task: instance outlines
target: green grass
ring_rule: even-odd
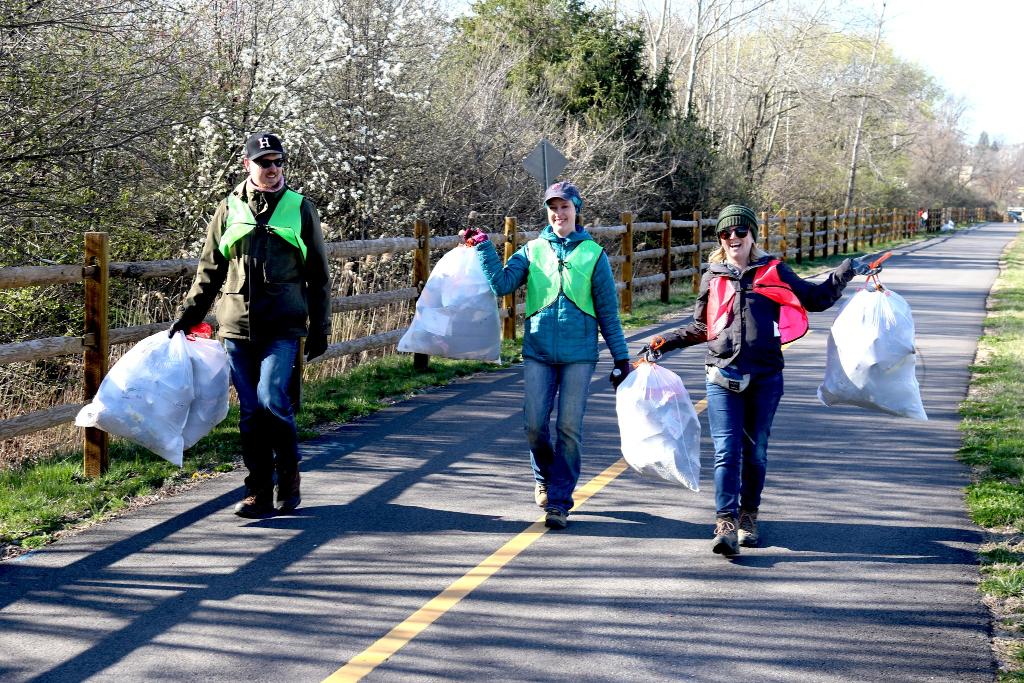
[[[692,292],[690,283],[688,279],[674,284],[671,290],[668,303],[663,303],[658,299],[639,301],[635,299],[632,312],[620,316],[623,327],[629,329],[649,326],[658,323],[668,315],[686,314],[690,313],[696,297]]]
[[[239,467],[238,409],[234,406],[225,420],[187,453],[181,470],[128,441],[114,438],[110,448],[110,470],[97,480],[86,479],[81,472],[81,451],[55,454],[52,458],[17,470],[0,472],[0,544],[34,548],[52,541],[55,534],[76,525],[100,520],[132,504],[138,498]],[[301,439],[311,438],[325,424],[344,422],[379,410],[395,400],[467,375],[500,367],[492,364],[431,358],[427,371],[414,371],[410,355],[393,355],[363,364],[341,376],[305,383],[302,409],[297,418]],[[675,282],[666,305],[656,298],[635,301],[633,313],[621,316],[626,329],[653,325],[668,315],[687,314],[695,301],[689,278]],[[806,275],[838,264],[847,254],[795,265],[797,272]],[[501,354],[506,363],[520,360],[520,343],[506,340]],[[646,296],[657,297],[650,289]]]
[[[982,572],[983,578],[980,587],[983,592],[1001,597],[1024,597],[1024,566],[1017,564],[1012,566],[983,567]]]
[[[1021,636],[1022,608],[1014,606],[1024,595],[1024,548],[1013,542],[1013,533],[1024,531],[1024,396],[1019,387],[1024,386],[1024,240],[1017,239],[1005,253],[1006,268],[993,287],[984,335],[979,342],[979,360],[972,368],[971,392],[960,408],[963,440],[959,455],[962,461],[972,466],[974,481],[966,489],[966,501],[970,516],[978,525],[994,530],[995,542],[979,554],[981,569],[980,591],[999,602],[1005,631],[1001,637],[1013,637],[1002,654],[997,681],[1024,682],[1024,640]]]
[[[960,453],[961,459],[974,467],[977,481],[968,487],[967,500],[971,515],[975,522],[984,527],[1010,527],[1024,532],[1024,392],[1019,391],[1024,379],[1024,241],[1018,240],[1006,254],[1006,269],[994,286],[985,334],[979,342],[980,362],[972,367],[973,373],[971,396],[961,404],[963,443]]]

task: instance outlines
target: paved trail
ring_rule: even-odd
[[[698,493],[652,484],[613,469],[574,514],[568,531],[541,533],[521,427],[521,368],[484,375],[420,396],[304,444],[304,505],[296,516],[248,522],[229,514],[241,491],[239,472],[0,566],[0,681],[320,681],[371,648],[367,681],[666,681],[992,681],[988,618],[976,591],[975,549],[981,536],[965,515],[961,496],[967,473],[956,461],[958,414],[1000,251],[1016,234],[1016,226],[992,225],[901,250],[889,263],[883,281],[908,299],[916,317],[927,424],[852,409],[822,407],[816,399],[829,323],[839,309],[811,316],[813,333],[787,350],[786,393],[775,422],[763,512],[765,544],[730,562],[708,552],[713,510],[707,437],[704,444],[704,490]],[[613,397],[602,361],[589,400],[584,484],[619,460]],[[664,365],[680,373],[696,402],[703,398],[702,351],[693,349],[667,356]],[[637,348],[665,324],[631,336],[631,348]],[[416,613],[395,639],[377,640]]]

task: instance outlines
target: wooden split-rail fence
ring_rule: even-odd
[[[34,361],[82,353],[83,363],[83,403],[65,404],[0,421],[0,440],[10,439],[72,422],[80,408],[94,396],[108,369],[111,345],[135,343],[169,326],[167,321],[116,329],[108,329],[109,278],[141,280],[194,275],[198,259],[139,262],[109,262],[109,235],[94,231],[85,235],[85,255],[83,264],[0,268],[0,289],[84,283],[84,328],[82,336],[53,337],[0,345],[0,364]],[[607,247],[618,240],[618,254],[607,251],[613,267],[618,266],[617,286],[622,312],[631,312],[635,290],[660,286],[661,301],[668,302],[671,283],[688,278],[696,293],[708,251],[718,246],[712,229],[718,221],[697,211],[684,221],[664,211],[659,221],[635,221],[631,213],[622,213],[620,225],[591,227],[587,230]],[[907,209],[859,209],[843,215],[838,210],[760,216],[759,244],[768,252],[798,263],[849,251],[870,250],[876,242],[915,235],[920,230],[935,231],[948,220],[961,224],[1001,219],[985,209],[930,209],[927,224],[922,226],[916,211]],[[331,311],[338,313],[371,309],[390,303],[415,302],[429,274],[431,249],[449,249],[459,244],[459,237],[431,235],[426,221],[416,220],[412,236],[326,243],[328,259],[413,252],[412,284],[386,291],[333,298]],[[394,346],[408,328],[403,328],[334,343],[315,362]],[[84,429],[84,475],[97,478],[108,466],[108,435],[99,429]],[[540,233],[520,231],[515,217],[505,217],[504,232],[490,236],[508,260],[516,248]],[[499,303],[504,338],[513,338],[524,308],[511,294]],[[661,246],[633,251],[640,236],[656,235]],[[415,359],[420,368],[426,363],[426,356]]]

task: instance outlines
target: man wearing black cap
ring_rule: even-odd
[[[330,306],[331,283],[318,213],[312,201],[288,188],[283,174],[287,157],[279,136],[263,131],[247,138],[243,166],[249,176],[220,202],[209,224],[198,270],[179,317],[168,332],[187,331],[203,320],[219,291],[222,295],[217,305],[218,334],[225,345],[240,406],[240,430],[244,463],[248,470],[245,498],[234,507],[237,516],[257,518],[293,511],[301,502],[297,434],[289,388],[301,338],[306,337],[306,361],[321,355],[326,350],[331,327]],[[274,473],[277,477],[276,509],[274,499]]]

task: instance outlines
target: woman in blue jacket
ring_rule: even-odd
[[[602,249],[582,227],[579,215],[584,203],[575,185],[565,181],[552,184],[543,196],[549,222],[539,235],[516,251],[504,266],[485,232],[472,228],[460,232],[468,246],[476,247],[484,273],[497,297],[509,294],[527,284],[525,329],[523,343],[525,396],[524,401],[524,421],[535,479],[535,502],[546,511],[546,527],[564,530],[573,504],[573,493],[580,474],[583,417],[590,383],[598,358],[598,331],[603,336],[615,363],[610,380],[616,388],[629,372],[629,354],[618,315],[618,298],[611,266]],[[556,436],[553,444],[548,424],[557,399]]]

